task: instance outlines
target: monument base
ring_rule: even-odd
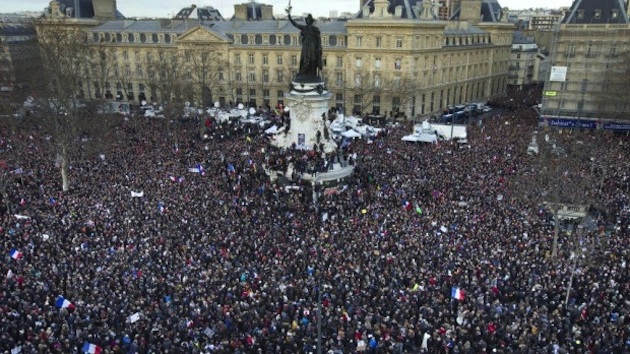
[[[332,94],[325,89],[325,84],[323,80],[319,79],[312,82],[305,82],[293,81],[291,85],[291,91],[285,95],[285,105],[289,108],[290,120],[290,130],[286,133],[278,134],[273,142],[275,146],[287,148],[295,147],[299,149],[312,150],[316,145],[319,152],[319,145],[322,144],[325,152],[331,152],[337,150],[337,144],[331,139],[326,140],[324,132],[328,128],[327,123],[327,119],[323,118],[327,113],[329,108],[329,104]]]

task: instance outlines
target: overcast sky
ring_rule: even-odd
[[[246,0],[224,0],[206,1],[184,0],[117,0],[117,6],[121,13],[128,17],[171,17],[182,8],[196,2],[198,6],[211,6],[218,9],[225,18],[232,17],[234,4],[246,2]],[[292,0],[293,13],[300,14],[309,12],[316,16],[328,16],[330,10],[335,10],[339,13],[348,11],[353,13],[358,11],[359,0],[318,0],[314,1]],[[556,8],[571,5],[572,0],[499,0],[500,5],[512,9],[535,8]],[[48,4],[49,0],[0,0],[0,13],[24,11],[42,11]],[[281,13],[288,4],[288,0],[258,0],[258,2],[274,5],[274,13]]]

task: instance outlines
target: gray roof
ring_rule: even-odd
[[[94,8],[91,0],[59,0],[63,12],[65,8],[74,8],[73,17],[85,19],[90,19],[94,17]],[[116,19],[124,19],[124,16],[118,11],[116,11]]]
[[[482,0],[480,18],[481,16],[481,22],[501,22],[501,20],[504,15],[501,7],[497,0]],[[452,15],[450,20],[459,20],[461,4]]]
[[[254,21],[223,21],[201,22],[190,20],[186,21],[180,20],[117,20],[113,21],[108,21],[101,25],[93,28],[91,32],[132,32],[155,33],[183,33],[197,26],[202,26],[206,28],[211,32],[215,33],[223,37],[226,37],[231,34],[263,34],[276,33],[281,34],[298,33],[298,29],[294,27],[287,21],[282,20]],[[321,32],[327,34],[346,34],[345,22],[341,21],[329,21],[331,22],[315,23]]]
[[[447,27],[442,34],[447,35],[468,35],[483,34],[487,34],[488,32],[474,26],[470,26],[466,29],[450,28]]]
[[[616,23],[628,23],[628,16],[623,0],[575,0],[572,5],[570,10],[566,14],[562,22],[562,23],[589,24]],[[595,15],[598,11],[599,15]]]
[[[516,31],[513,33],[513,37],[512,44],[535,44],[535,41],[527,38],[522,31]]]

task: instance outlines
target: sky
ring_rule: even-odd
[[[191,0],[117,0],[118,9],[125,17],[171,17],[184,7],[190,6],[193,2],[200,6],[211,6],[219,10],[224,18],[230,18],[233,14],[233,4],[248,2],[250,0],[215,0],[211,1]],[[320,0],[314,1],[292,0],[293,14],[312,13],[314,17],[323,16],[328,16],[331,10],[335,10],[339,13],[346,12],[357,13],[359,0]],[[572,0],[499,0],[499,5],[513,9],[538,8],[557,8],[571,5]],[[49,0],[0,0],[0,13],[7,13],[23,11],[41,11],[48,6]],[[274,5],[274,13],[283,13],[289,0],[256,0],[259,2]]]

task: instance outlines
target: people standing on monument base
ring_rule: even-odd
[[[21,347],[21,353],[80,353],[85,343],[100,347],[104,353],[312,353],[317,342],[318,291],[322,291],[322,351],[338,350],[352,354],[360,343],[367,353],[628,353],[630,341],[628,247],[629,166],[625,148],[630,141],[625,135],[604,135],[591,148],[605,174],[596,194],[608,213],[593,220],[601,229],[578,236],[585,256],[575,259],[575,234],[561,233],[557,259],[549,259],[553,230],[546,211],[533,208],[514,193],[514,183],[532,161],[525,151],[536,122],[536,113],[521,106],[469,128],[469,148],[454,149],[452,144],[414,145],[399,140],[409,131],[396,128],[372,142],[353,140],[342,155],[358,154],[355,174],[336,186],[323,186],[316,209],[310,184],[297,182],[292,189],[270,181],[263,168],[294,162],[304,169],[322,167],[328,158],[307,151],[271,149],[262,135],[246,136],[244,129],[231,130],[229,138],[200,140],[196,122],[183,123],[178,129],[164,132],[163,122],[147,120],[145,130],[137,130],[133,122],[123,122],[115,131],[115,139],[101,154],[81,149],[70,163],[71,192],[61,194],[59,171],[46,132],[26,130],[2,131],[0,149],[7,203],[13,210],[0,216],[2,260],[0,264],[0,353]],[[590,132],[573,132],[586,142],[593,138]],[[205,173],[189,172],[199,163]],[[180,141],[177,153],[172,150],[174,140]],[[568,306],[564,301],[570,285]]]

